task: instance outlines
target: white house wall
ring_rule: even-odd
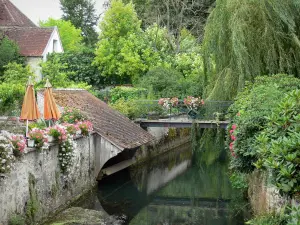
[[[27,63],[31,68],[32,72],[36,75],[36,81],[40,81],[42,80],[42,76],[40,63],[41,63],[43,58],[41,57],[27,57]]]
[[[46,61],[47,59],[47,55],[51,53],[53,53],[54,46],[53,45],[55,39],[57,42],[57,47],[55,52],[60,53],[64,52],[63,48],[59,34],[58,29],[55,27],[52,34],[44,51],[43,56],[43,61]]]

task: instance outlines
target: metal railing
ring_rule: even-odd
[[[229,106],[234,102],[228,101],[205,101],[204,105],[201,106],[197,109],[190,109],[184,104],[182,100],[179,101],[178,105],[174,107],[170,106],[169,108],[165,108],[158,104],[158,100],[137,100],[135,101],[141,108],[140,112],[137,112],[136,115],[137,118],[146,119],[156,119],[174,117],[182,115],[187,115],[190,119],[205,120],[221,120],[219,121],[225,120],[225,116],[227,113]]]

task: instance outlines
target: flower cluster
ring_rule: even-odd
[[[68,134],[73,135],[75,135],[77,132],[78,131],[80,130],[78,126],[78,124],[74,124],[64,123],[62,124],[66,129]]]
[[[79,109],[68,108],[64,108],[64,110],[61,116],[60,121],[63,123],[71,123],[73,124],[79,121],[84,121],[86,119],[84,115],[83,115]]]
[[[41,150],[43,148],[48,148],[47,144],[48,140],[47,139],[46,132],[47,131],[43,130],[37,128],[32,129],[29,133],[29,138],[35,142],[35,147],[39,150]]]
[[[54,139],[60,142],[62,142],[66,140],[67,138],[67,132],[65,127],[61,125],[54,125],[54,126],[47,129],[47,134],[50,136],[54,137]]]
[[[162,106],[167,109],[168,109],[172,106],[173,107],[177,106],[179,101],[177,97],[172,97],[174,98],[163,98],[159,99],[159,100],[158,104]]]
[[[0,174],[8,173],[10,172],[12,168],[12,164],[15,159],[14,155],[13,154],[13,149],[7,138],[1,135],[0,136]]]
[[[13,147],[13,151],[15,156],[21,156],[24,152],[26,145],[26,140],[24,136],[20,135],[12,135],[10,139],[11,143]]]
[[[61,170],[63,173],[70,172],[69,170],[71,165],[72,165],[72,159],[74,155],[74,149],[76,148],[76,144],[72,137],[68,133],[67,138],[64,142],[60,144],[59,149],[58,158],[60,165]]]
[[[78,122],[77,124],[80,130],[81,130],[81,134],[85,136],[88,136],[89,134],[89,132],[93,131],[93,126],[91,122],[89,121],[81,121],[83,122]]]
[[[204,105],[204,100],[199,97],[188,96],[188,97],[184,99],[184,103],[188,108],[193,109],[197,109],[203,105]]]
[[[236,140],[236,135],[235,137],[234,133],[237,127],[234,123],[231,128],[232,128],[230,131],[230,136],[232,141],[229,146],[230,151],[232,156],[236,158],[237,157],[234,151],[234,143]]]

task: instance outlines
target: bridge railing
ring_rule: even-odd
[[[201,106],[197,109],[191,109],[186,106],[182,100],[179,100],[178,105],[174,107],[172,106],[166,108],[158,104],[159,100],[136,100],[135,103],[139,105],[144,109],[136,113],[137,118],[146,119],[152,119],[167,118],[174,117],[182,115],[182,116],[187,115],[190,119],[205,120],[221,120],[219,121],[225,120],[225,116],[227,113],[229,106],[233,103],[230,101],[205,101],[204,105]]]

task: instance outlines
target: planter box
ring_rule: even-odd
[[[28,139],[27,144],[27,146],[33,148],[35,144],[35,141],[30,139]]]
[[[55,142],[55,138],[52,136],[48,136],[47,138],[49,143],[54,142]]]

